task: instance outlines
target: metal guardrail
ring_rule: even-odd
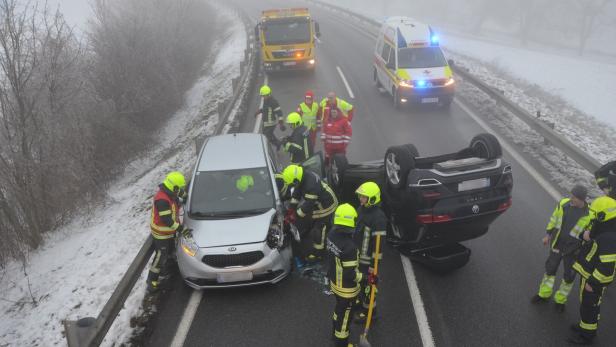
[[[507,98],[498,90],[490,86],[466,70],[453,64],[452,68],[456,74],[462,77],[482,91],[524,122],[535,131],[541,135],[545,140],[561,150],[568,156],[590,172],[593,173],[602,165],[599,161],[580,149],[574,144],[563,136],[555,132],[550,126],[533,116],[528,112]],[[378,27],[382,24],[375,19],[356,13],[335,5],[316,0],[304,0],[306,1],[331,10],[349,15],[354,17],[358,20],[374,26]]]
[[[99,346],[119,313],[137,281],[142,273],[154,250],[152,237],[150,236],[146,240],[97,318],[90,317],[82,318],[76,321],[68,320],[63,320],[67,341],[69,347],[84,347]],[[219,121],[213,134],[219,134],[227,123],[228,119],[237,103],[242,101],[240,97],[245,90],[250,87],[246,85],[250,78],[256,71],[258,55],[256,51],[256,46],[251,39],[253,35],[252,24],[248,16],[242,12],[238,12],[245,26],[247,38],[247,44],[244,54],[244,59],[240,64],[240,75],[232,80],[233,96],[228,100],[218,104]]]

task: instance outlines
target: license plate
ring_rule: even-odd
[[[479,179],[460,182],[458,186],[458,192],[473,190],[488,187],[490,184],[490,179],[488,178],[483,178]]]
[[[421,103],[438,103],[439,99],[436,97],[432,98],[423,98],[421,99]]]
[[[221,273],[217,274],[217,282],[219,283],[238,282],[245,281],[249,281],[253,279],[253,273],[251,272],[230,272],[228,273]]]
[[[286,66],[295,66],[297,63],[294,61],[289,61],[287,62],[283,62],[283,65]]]

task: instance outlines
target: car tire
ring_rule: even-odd
[[[382,86],[378,78],[378,73],[376,68],[373,68],[373,82],[374,86],[378,89],[380,89]]]
[[[346,156],[343,154],[335,154],[331,159],[331,160],[328,172],[328,182],[333,189],[337,192],[341,192],[343,185],[343,180],[344,174],[347,169],[349,165]]]
[[[384,160],[386,186],[397,189],[405,186],[407,177],[410,171],[415,168],[415,157],[417,157],[418,152],[414,145],[408,144],[409,145],[394,146],[387,149]]]
[[[400,97],[399,97],[397,88],[393,87],[392,88],[392,93],[391,91],[393,102],[393,104],[394,108],[398,110],[402,108],[401,107]]]
[[[499,158],[502,156],[502,149],[500,144],[498,140],[494,135],[487,133],[484,133],[477,135],[471,140],[470,147],[477,156],[484,159],[491,160]]]

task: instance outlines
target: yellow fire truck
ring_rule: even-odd
[[[315,42],[320,36],[319,24],[312,20],[308,8],[290,8],[288,9],[274,9],[262,11],[262,15],[260,21],[255,28],[255,36],[260,43],[261,57],[265,71],[301,69],[314,69],[316,65],[315,52]]]

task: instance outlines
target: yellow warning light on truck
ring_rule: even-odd
[[[306,69],[314,69],[316,65],[316,57],[315,42],[320,36],[319,24],[311,18],[308,8],[289,8],[287,9],[272,9],[262,11],[261,19],[255,28],[255,36],[260,46],[261,58],[265,71]]]

